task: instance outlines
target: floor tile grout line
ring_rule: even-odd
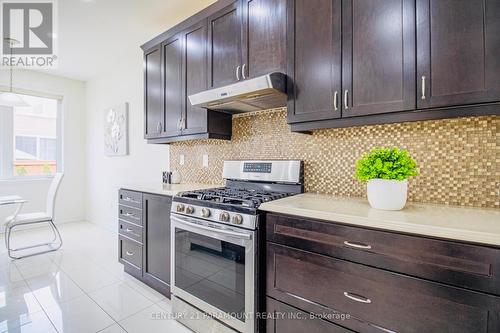
[[[86,296],[102,310],[114,323],[102,329],[101,331],[115,324],[118,324],[118,321],[116,320],[96,302],[90,295],[90,294],[85,291],[63,268],[50,257],[48,257],[49,261],[54,264],[82,291],[85,296]],[[46,309],[40,302],[34,293],[28,282],[20,270],[18,269],[25,282],[38,303],[56,331],[56,332],[60,332],[59,331],[51,319],[47,312],[48,308]],[[78,298],[83,297],[81,296],[75,298],[61,302],[64,303],[72,301]],[[108,286],[104,286],[92,291],[97,291]],[[17,264],[16,267],[17,269]]]
[[[108,285],[89,291],[84,290],[74,279],[72,274],[68,268],[64,268],[58,260],[57,254],[62,252],[55,252],[55,255],[46,255],[47,260],[47,264],[52,264],[60,271],[67,276],[68,279],[75,284],[82,293],[81,297],[86,296],[104,312],[111,319],[112,323],[98,331],[99,332],[103,331],[116,324],[119,327],[125,332],[127,332],[126,328],[121,322],[135,316],[139,313],[157,306],[162,311],[169,311],[160,304],[168,300],[163,295],[159,294],[159,297],[152,297],[157,291],[151,288],[151,296],[148,292],[148,286],[134,285],[133,280],[124,279],[122,275],[117,273],[117,271],[112,269],[108,269],[103,262],[99,262],[99,260],[92,260],[92,264],[100,268],[103,268],[104,271],[114,277],[116,281]],[[143,297],[151,303],[151,304],[142,309],[135,312],[119,320],[115,319],[103,308],[99,304],[90,294],[114,284],[125,284],[125,286]],[[23,273],[22,273],[19,265],[12,264],[19,273],[23,282],[32,294],[33,294],[36,301],[56,332],[60,332],[50,317],[47,310],[51,308],[50,305],[46,307],[42,305],[41,301],[36,296],[32,287],[28,281],[44,274],[28,277]],[[77,299],[79,297],[75,297],[61,302],[64,303]],[[110,235],[115,236],[118,234],[109,232]],[[49,275],[56,272],[48,272]],[[102,228],[97,228],[102,231]],[[78,253],[79,251],[74,252]]]
[[[125,282],[114,275],[112,276],[117,278],[119,282],[114,282],[110,284],[96,289],[88,292],[83,289],[70,275],[70,274],[65,271],[63,267],[60,269],[67,275],[70,280],[74,282],[77,287],[81,289],[83,293],[105,313],[114,321],[114,323],[98,331],[98,333],[116,324],[122,328],[126,332],[127,332],[125,328],[121,326],[118,320],[116,319],[96,302],[94,298],[90,294],[98,291],[110,286],[114,284],[125,283]],[[155,305],[154,301],[150,299],[138,291],[128,285],[126,286],[139,294],[153,303],[151,305],[132,314],[120,320],[121,321],[126,319],[143,311],[151,306]],[[106,271],[110,274],[112,272]]]
[[[83,293],[86,296],[104,312],[114,323],[110,324],[112,325],[107,326],[101,330],[99,331],[101,331],[115,324],[115,323],[118,324],[117,320],[116,320],[106,311],[91,297],[89,293],[82,288],[71,276],[71,275],[66,272],[61,266],[58,266],[68,277]],[[104,286],[104,287],[98,289],[93,291],[95,291],[106,287],[108,286]],[[52,258],[48,258],[53,262]]]
[[[54,330],[58,333],[60,332],[48,314],[45,308],[41,303],[40,301],[36,296],[27,280],[21,270],[15,265],[15,261],[14,264],[16,267],[16,268],[22,277],[24,281],[31,293],[42,310],[44,314],[51,324]]]

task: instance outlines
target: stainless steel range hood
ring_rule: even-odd
[[[189,96],[189,99],[192,105],[212,110],[227,111],[237,113],[254,111],[282,107],[286,106],[287,97],[286,92],[286,75],[282,73],[277,72],[251,79],[246,80],[230,85],[205,91]]]

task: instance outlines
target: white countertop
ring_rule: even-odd
[[[180,192],[188,191],[192,191],[201,189],[217,187],[221,185],[199,184],[178,184],[164,185],[160,182],[156,183],[146,183],[128,184],[120,187],[123,189],[126,189],[141,192],[170,196],[174,196]]]
[[[500,209],[487,209],[425,204],[408,203],[402,211],[384,211],[371,208],[366,200],[351,198],[342,198],[318,194],[306,193],[262,204],[259,209],[265,211],[338,222],[358,226],[396,231],[420,235],[444,238],[456,240],[500,246]]]

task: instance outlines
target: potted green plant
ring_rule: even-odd
[[[408,183],[407,178],[418,175],[417,166],[416,162],[410,155],[408,151],[395,148],[382,148],[378,147],[364,154],[361,159],[357,161],[355,178],[363,182],[367,182],[367,195],[369,203],[373,208],[385,210],[398,210],[403,209],[407,201]]]

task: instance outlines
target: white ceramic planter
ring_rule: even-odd
[[[376,179],[370,179],[367,184],[367,195],[370,205],[374,208],[384,210],[399,210],[403,209],[407,201],[408,181],[406,180],[400,181],[396,180]]]

